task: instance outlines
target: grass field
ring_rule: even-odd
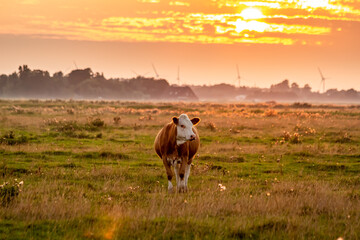
[[[265,104],[162,103],[59,101],[11,101],[1,100],[0,105],[0,192],[0,239],[338,239],[360,239],[360,106],[337,106],[333,105],[311,106],[304,104],[285,105]],[[153,149],[154,138],[163,125],[182,113],[187,113],[191,117],[199,116],[202,120],[198,126],[201,142],[201,147],[194,161],[189,180],[189,192],[184,194],[168,194],[165,170]]]

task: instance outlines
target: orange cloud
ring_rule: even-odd
[[[190,3],[178,1],[172,1],[168,4],[171,6],[184,6],[189,7],[190,5]]]
[[[199,8],[200,0],[175,1],[167,0],[129,0],[129,4],[119,3],[125,9],[117,16],[115,11],[109,16],[106,11],[94,11],[97,1],[89,0],[89,12],[81,17],[75,14],[80,7],[79,5],[72,5],[71,1],[65,0],[67,9],[60,17],[51,14],[51,8],[38,14],[28,14],[20,17],[5,10],[0,10],[0,33],[7,34],[30,35],[36,37],[45,37],[97,41],[125,41],[164,42],[212,43],[229,44],[239,43],[284,44],[315,44],[319,42],[323,44],[330,44],[332,40],[325,37],[336,33],[347,27],[347,23],[360,22],[360,5],[356,1],[300,0],[281,0],[277,1],[269,0],[247,1],[221,0],[203,1],[204,8]],[[44,10],[48,5],[38,0],[19,0],[15,2],[25,5],[37,4],[37,9]],[[105,1],[101,7],[105,7],[111,1]],[[11,7],[15,7],[16,3],[7,3]],[[70,6],[75,7],[72,13]],[[112,10],[110,3],[108,10]],[[26,12],[26,7],[22,10]],[[64,16],[68,16],[65,20]]]

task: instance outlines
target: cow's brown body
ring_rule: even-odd
[[[195,127],[191,127],[196,136],[194,141],[187,141],[181,145],[177,145],[176,136],[177,138],[177,128],[175,123],[171,122],[162,128],[156,137],[154,145],[157,154],[161,158],[166,169],[167,177],[170,182],[174,174],[171,168],[172,165],[176,171],[178,168],[178,176],[175,176],[179,186],[178,177],[180,181],[184,180],[185,171],[188,166],[189,169],[195,155],[198,150],[200,143],[200,139],[197,131]],[[186,185],[184,189],[177,189],[180,191],[186,191]],[[187,178],[186,183],[187,185]]]

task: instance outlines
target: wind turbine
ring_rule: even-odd
[[[157,71],[153,63],[152,62],[152,67],[154,71],[156,78],[159,78],[160,76]]]
[[[149,72],[145,72],[147,73],[140,75],[142,74],[139,74],[133,70],[131,70],[137,77],[137,78],[141,77],[145,77]]]
[[[319,67],[318,66],[318,70],[320,74],[321,77],[320,88],[321,91],[321,84],[323,87],[323,93],[325,93],[325,80],[330,78],[324,77],[324,76],[321,71]]]
[[[240,88],[241,77],[239,72],[239,68],[237,64],[236,66],[237,74],[237,78],[236,79],[238,82],[238,87]]]
[[[78,67],[75,61],[73,61],[74,65],[76,68],[77,71],[78,69]]]
[[[178,66],[177,75],[177,79],[179,87],[180,85],[180,67]]]

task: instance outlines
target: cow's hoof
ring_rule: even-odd
[[[173,193],[174,192],[173,187],[173,186],[170,180],[168,182],[168,191],[169,193]]]
[[[180,186],[178,190],[179,193],[186,193],[187,191],[187,187],[185,186]]]

